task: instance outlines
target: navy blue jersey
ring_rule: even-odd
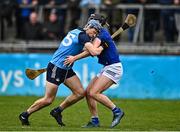
[[[101,30],[98,37],[101,41],[102,42],[106,42],[108,44],[108,48],[106,48],[102,51],[100,55],[96,56],[98,57],[98,63],[102,64],[103,65],[109,65],[120,62],[119,55],[115,44],[111,37],[111,36],[108,31],[104,28],[102,29]]]
[[[77,29],[73,29],[75,30],[70,31],[61,42],[59,47],[54,54],[51,61],[50,62],[58,67],[62,69],[68,69],[72,68],[72,64],[70,67],[64,66],[64,61],[67,56],[71,55],[73,56],[78,54],[82,52],[84,45],[86,42],[90,42],[90,38],[86,33],[84,30]]]

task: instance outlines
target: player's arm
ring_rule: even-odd
[[[97,56],[98,55],[102,52],[103,48],[101,45],[100,47],[101,41],[99,38],[95,38],[95,41],[94,39],[93,44],[89,42],[85,43],[85,47],[88,52],[93,56]]]
[[[70,56],[72,55],[66,57],[65,62],[64,60],[64,65],[68,65],[69,66],[76,61],[83,58],[90,56],[90,53],[86,50],[82,52],[81,53],[74,56]]]
[[[64,64],[65,65],[70,65],[76,61],[83,58],[87,57],[91,55],[89,51],[85,48],[85,50],[79,54],[78,54],[74,56],[69,56],[65,59]],[[98,55],[102,50],[100,49],[99,51],[98,47],[99,47],[101,43],[99,39],[97,38],[95,38],[93,42],[94,43],[91,43],[90,42],[91,46],[92,44],[95,50],[98,49],[98,50],[94,52],[97,52]]]
[[[93,41],[92,43],[94,47],[98,48],[101,44],[101,40],[100,39],[96,37]]]

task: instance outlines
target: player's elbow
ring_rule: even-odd
[[[95,56],[102,54],[101,53],[101,51],[95,51],[90,55]]]
[[[95,53],[97,57],[98,54],[99,56],[103,50],[102,46],[101,48],[100,46],[96,51]]]
[[[95,49],[91,51],[90,50],[91,55],[95,56],[100,55],[103,49],[104,48],[100,47],[96,49]]]
[[[103,49],[101,46],[97,48],[95,47],[93,47],[93,45],[89,43],[87,43],[86,42],[85,47],[92,56],[96,56],[100,54]]]
[[[93,56],[96,56],[100,54],[99,52],[91,52],[92,57]]]
[[[95,56],[100,55],[101,52],[99,51],[98,50],[95,54]]]

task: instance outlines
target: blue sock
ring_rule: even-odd
[[[99,120],[98,117],[93,117],[91,118],[92,122],[92,123],[97,124],[99,124]]]
[[[29,117],[29,115],[27,111],[25,112],[23,112],[22,115],[27,118]]]
[[[113,114],[119,114],[121,111],[121,109],[117,107],[116,107],[112,109]]]
[[[60,107],[57,107],[53,109],[58,113],[60,113],[64,110]]]

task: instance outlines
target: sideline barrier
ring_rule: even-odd
[[[114,85],[108,90],[104,92],[111,97],[116,98],[131,98],[142,99],[146,98],[157,99],[180,99],[180,56],[164,56],[142,55],[121,55],[120,57],[122,61],[124,69],[124,73],[122,79],[118,85]],[[24,72],[26,68],[33,68],[38,69],[46,66],[51,58],[53,54],[0,54],[0,95],[30,95],[43,96],[45,89],[44,91],[45,78],[46,74],[43,74],[34,80],[30,80],[26,77]],[[91,78],[95,76],[100,70],[103,67],[97,63],[96,57],[89,57],[76,62],[73,69],[75,70],[77,74],[80,78],[84,87],[86,88]],[[60,96],[67,96],[71,93],[70,90],[63,85],[60,85],[57,95]]]

